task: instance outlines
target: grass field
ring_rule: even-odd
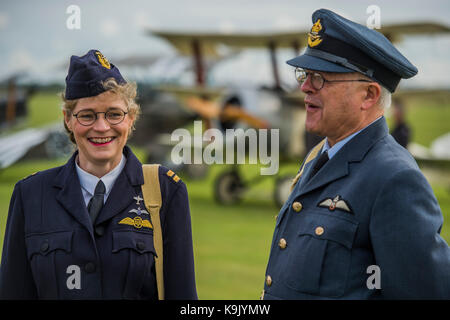
[[[199,181],[183,179],[188,188],[191,209],[197,284],[199,299],[258,299],[263,288],[264,276],[275,220],[278,210],[272,200],[273,179],[267,179],[256,185],[246,194],[241,204],[232,206],[221,206],[214,202],[212,194],[214,177],[224,168],[213,165],[206,179]],[[450,130],[445,122],[445,118],[450,119],[449,112],[450,106],[416,104],[410,109],[409,118],[415,132],[415,137],[420,137],[417,142],[427,146],[438,136]],[[63,164],[65,159],[57,160],[22,161],[0,172],[0,242],[3,242],[3,231],[5,227],[9,202],[14,184],[20,179],[34,172]],[[37,94],[31,102],[32,114],[40,114],[36,119],[30,120],[32,125],[38,126],[45,124],[49,120],[61,119],[57,95]],[[431,183],[444,214],[444,224],[441,234],[450,244],[450,193],[449,184]],[[248,165],[244,173],[247,178],[257,175],[259,167]],[[280,167],[280,174],[297,172],[297,164]],[[35,110],[49,114],[44,116]],[[142,159],[142,153],[137,152],[138,156]]]

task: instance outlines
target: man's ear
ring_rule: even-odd
[[[374,82],[371,82],[367,88],[365,96],[362,104],[361,107],[363,110],[367,110],[371,108],[373,106],[377,104],[381,95],[381,87],[378,83]]]

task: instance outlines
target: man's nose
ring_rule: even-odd
[[[302,92],[307,93],[311,93],[315,91],[314,87],[312,85],[311,81],[311,77],[308,75],[305,80],[301,85],[300,88]]]

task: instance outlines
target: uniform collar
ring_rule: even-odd
[[[128,146],[125,146],[123,150],[123,154],[126,159],[126,162],[123,171],[126,175],[131,185],[135,186],[144,184],[144,181],[142,171],[142,165],[136,157]],[[79,181],[75,163],[78,155],[78,150],[76,150],[72,156],[65,165],[62,166],[60,172],[55,178],[53,182],[54,187],[63,188],[68,184],[75,178]]]
[[[311,172],[315,162],[311,161],[305,168],[303,175],[305,177],[300,183],[295,186],[295,195],[300,196],[318,188],[333,181],[341,178],[349,174],[349,164],[353,162],[360,162],[374,145],[378,141],[388,134],[388,128],[384,117],[382,116],[351,139],[342,147],[342,151],[335,154],[333,160],[328,161],[316,175],[309,179]]]
[[[327,150],[329,159],[333,158],[334,155],[347,143],[353,138],[361,132],[370,126],[382,117],[383,116],[381,116],[360,130],[348,136],[342,140],[341,140],[331,147],[329,146],[328,141],[328,137],[325,141],[325,143],[322,149],[321,153],[326,152]]]
[[[125,146],[123,152],[126,161],[125,165],[110,190],[110,195],[96,221],[96,224],[100,224],[123,210],[133,202],[133,197],[137,195],[136,187],[142,185],[144,182],[141,164],[129,147]],[[92,232],[92,223],[87,212],[86,206],[79,205],[83,202],[82,188],[80,188],[80,180],[78,176],[75,161],[79,151],[76,151],[69,160],[60,170],[53,182],[54,187],[60,189],[56,196],[57,200],[65,210],[71,214],[74,218]]]
[[[144,181],[141,162],[140,162],[128,146],[125,146],[123,150],[123,154],[127,159],[127,164],[124,169],[124,171],[128,178],[130,184],[134,186],[136,186],[144,184]]]
[[[78,165],[77,161],[75,161],[76,170],[78,175],[81,187],[86,191],[92,196],[94,195],[94,191],[97,184],[100,180],[104,183],[106,191],[105,192],[105,199],[108,196],[117,178],[120,174],[125,166],[127,160],[125,156],[122,154],[121,160],[119,164],[109,172],[105,175],[99,178],[89,173],[84,170]]]

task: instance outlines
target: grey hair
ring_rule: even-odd
[[[378,101],[377,104],[380,109],[385,110],[391,106],[392,99],[392,95],[390,91],[383,86],[381,84],[381,93]]]
[[[380,83],[364,75],[363,74],[362,78],[367,80],[376,82],[380,84],[381,90],[380,96],[378,101],[377,104],[377,105],[380,110],[384,110],[388,109],[391,105],[392,100],[392,96],[391,92]]]

